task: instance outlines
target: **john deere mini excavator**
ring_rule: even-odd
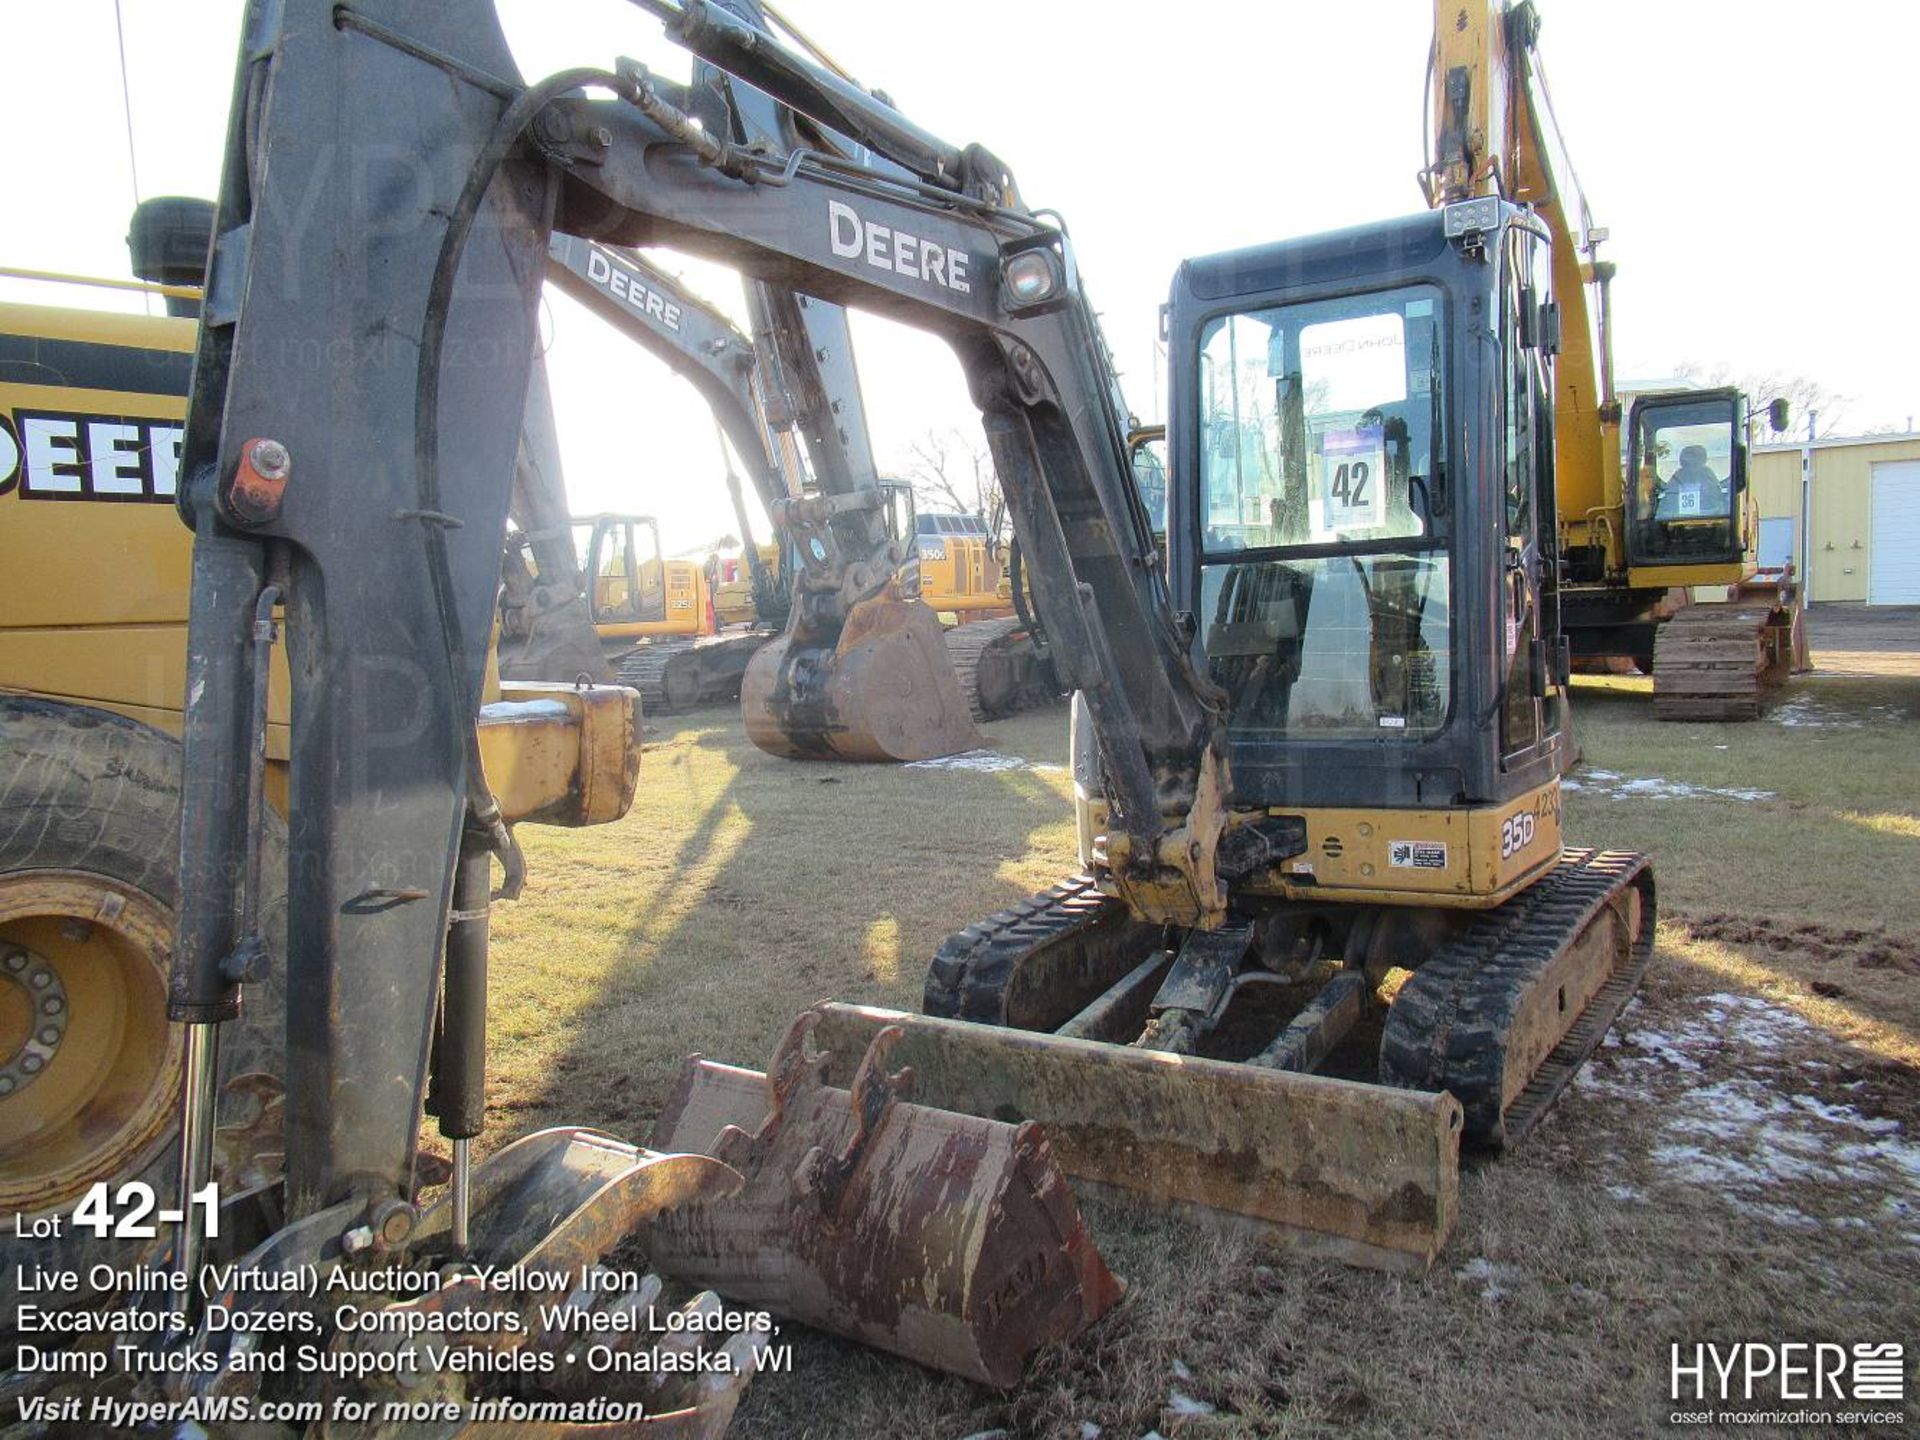
[[[1420,177],[1430,205],[1444,207],[1480,197],[1525,204],[1549,235],[1549,258],[1528,289],[1543,311],[1543,342],[1558,353],[1548,405],[1539,422],[1554,431],[1559,522],[1555,557],[1565,572],[1560,618],[1575,660],[1628,660],[1653,677],[1655,717],[1673,720],[1742,720],[1756,717],[1766,696],[1805,654],[1798,586],[1792,576],[1763,577],[1757,561],[1758,509],[1748,487],[1748,399],[1734,388],[1653,392],[1637,396],[1629,413],[1623,473],[1620,402],[1615,392],[1609,298],[1615,267],[1597,257],[1607,232],[1593,225],[1558,133],[1536,45],[1540,20],[1531,0],[1436,0],[1427,167]],[[1727,587],[1729,600],[1695,601],[1691,587]],[[1773,430],[1786,428],[1785,401],[1768,406]]]
[[[575,1274],[652,1213],[734,1183],[725,1166],[569,1130],[529,1137],[477,1168],[469,1153],[482,1122],[488,887],[483,832],[505,849],[507,896],[523,876],[507,824],[599,825],[625,813],[638,773],[637,711],[627,688],[496,682],[487,665],[468,758],[489,797],[469,811],[437,971],[313,964],[312,935],[287,931],[287,853],[309,866],[332,813],[324,772],[336,771],[361,825],[421,782],[403,754],[421,737],[410,699],[421,669],[371,617],[388,587],[332,602],[334,651],[315,615],[317,579],[269,542],[267,581],[243,607],[248,644],[239,675],[196,663],[187,636],[192,555],[219,568],[245,548],[199,545],[178,520],[185,401],[212,216],[197,202],[155,201],[135,214],[133,249],[146,284],[26,277],[164,294],[174,318],[0,305],[0,508],[6,600],[0,625],[0,1211],[6,1211],[0,1335],[21,1348],[0,1386],[28,1435],[127,1433],[43,1392],[81,1375],[103,1401],[170,1377],[176,1418],[220,1420],[258,1438],[264,1397],[234,1369],[207,1385],[193,1380],[207,1351],[159,1313],[121,1333],[145,1337],[116,1359],[96,1338],[167,1291],[150,1278],[237,1259],[256,1277],[295,1257],[377,1265],[402,1239],[482,1265],[512,1259]],[[614,1378],[531,1388],[537,1404],[629,1418],[518,1434],[718,1436],[751,1375],[765,1331],[746,1322],[699,1334],[721,1304],[710,1292],[668,1305],[653,1277],[640,1290],[602,1291],[585,1309],[630,1315],[636,1302],[711,1363],[631,1380],[646,1327],[588,1325],[617,1355]],[[410,1061],[354,1022],[429,985],[428,1091],[414,1091],[406,1182],[341,1235],[331,1223],[285,1229],[289,1152],[312,1139],[296,1112],[342,1105],[346,1090],[386,1090]],[[977,1158],[945,1173],[982,1196],[938,1277],[949,1290],[929,1311],[980,1304],[1008,1269],[1025,1275],[1078,1228],[1040,1140],[1004,1124],[906,1107],[884,1150],[957,1144]],[[1119,1293],[1084,1243],[1030,1293],[1056,1297],[976,1347],[927,1352],[926,1359],[1006,1384],[1035,1343],[1087,1321]],[[246,774],[183,803],[182,707],[243,679]],[[523,526],[565,502],[537,356],[527,355],[527,407],[498,491]],[[183,927],[217,924],[225,994],[215,1020],[168,1024],[169,1010],[208,1015],[169,989],[168,961]],[[236,539],[278,520],[293,462],[279,441],[248,446],[245,476],[221,500]],[[87,1206],[177,1191],[205,1203],[191,1232],[84,1219]],[[191,1306],[227,1319],[250,1307],[283,1312],[256,1322],[282,1333],[323,1333],[283,1319],[301,1301],[243,1278]],[[424,890],[375,884],[354,889],[322,932],[429,901]],[[844,1095],[814,1086],[792,1137],[852,1138]],[[372,848],[327,860],[344,885],[408,870],[416,851]],[[203,819],[243,851],[240,870],[209,878],[192,865]],[[453,1144],[450,1178],[411,1157],[421,1108]],[[318,1419],[327,1383],[313,1380],[280,1416]],[[533,1336],[524,1370],[562,1353],[564,1334]],[[502,1326],[532,1320],[525,1290],[493,1307]],[[413,1312],[416,1329],[467,1331],[430,1303]],[[439,1177],[452,1180],[445,1201],[424,1215],[410,1202]],[[880,1262],[930,1252],[910,1225]],[[483,1344],[449,1362],[460,1375],[486,1369]],[[468,1416],[447,1434],[499,1436],[492,1421]],[[304,747],[323,735],[331,748],[318,783]],[[371,1398],[423,1404],[414,1382]],[[118,587],[86,583],[110,560]],[[937,1225],[956,1240],[950,1208]]]
[[[1182,265],[1172,290],[1169,520],[1163,554],[1134,482],[1125,409],[1064,229],[1025,204],[1006,166],[979,146],[953,147],[772,35],[750,1],[642,0],[676,42],[743,81],[725,107],[623,62],[522,83],[488,5],[286,0],[248,12],[178,487],[195,532],[179,923],[168,1015],[184,1026],[183,1194],[207,1175],[215,1095],[207,1056],[251,976],[260,842],[246,782],[259,763],[262,596],[283,597],[291,662],[286,988],[303,1025],[289,1029],[281,1226],[247,1250],[219,1304],[258,1313],[288,1269],[443,1277],[393,1306],[414,1316],[529,1314],[530,1296],[461,1281],[449,1262],[581,1265],[635,1231],[669,1273],[1000,1383],[1033,1342],[1084,1324],[1115,1296],[1058,1175],[1242,1214],[1295,1241],[1373,1263],[1429,1264],[1454,1222],[1459,1142],[1510,1143],[1541,1115],[1637,983],[1653,938],[1653,879],[1641,856],[1562,847],[1554,459],[1541,419],[1551,390],[1546,229],[1524,206],[1483,198],[1373,230],[1258,247]],[[943,335],[968,373],[1057,665],[1084,700],[1083,774],[1095,802],[1086,876],[952,939],[932,967],[925,1017],[829,1004],[802,1016],[767,1077],[697,1062],[656,1124],[652,1151],[578,1130],[547,1131],[455,1172],[451,1197],[418,1211],[414,1152],[422,1106],[475,1103],[489,852],[513,852],[472,740],[542,265],[552,230],[621,245],[673,245],[833,305],[864,305]],[[251,1370],[231,1331],[202,1326],[177,1391],[281,1394],[310,1383]],[[832,721],[834,676],[798,631],[771,664],[770,713]],[[437,1396],[497,1384],[550,1337],[450,1346],[460,1362],[421,1376]],[[342,153],[419,156],[414,185],[360,185]],[[213,1242],[192,1204],[174,1247],[187,1272]],[[834,568],[827,504],[802,558]],[[762,126],[741,108],[756,93],[786,117]],[[340,1335],[343,1354],[385,1342]]]

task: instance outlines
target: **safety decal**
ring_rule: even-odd
[[[1448,847],[1445,841],[1398,840],[1388,842],[1388,862],[1391,867],[1427,870],[1445,870],[1448,865]]]

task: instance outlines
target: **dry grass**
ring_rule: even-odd
[[[1072,865],[1073,838],[1068,779],[1060,769],[975,772],[795,763],[766,756],[745,740],[734,713],[715,710],[660,723],[643,757],[639,796],[623,822],[591,831],[525,831],[534,881],[522,902],[497,910],[490,1108],[503,1118],[495,1139],[564,1120],[644,1136],[672,1072],[692,1049],[739,1063],[763,1063],[792,1016],[822,997],[917,1008],[926,958],[950,930],[1053,882]],[[993,727],[1002,749],[1057,765],[1065,752],[1063,708]]]
[[[826,1337],[801,1335],[796,1375],[760,1378],[732,1431],[737,1440],[950,1439],[988,1428],[1075,1440],[1090,1421],[1110,1440],[1134,1440],[1150,1429],[1187,1436],[1636,1434],[1665,1428],[1668,1342],[1719,1339],[1911,1339],[1920,1315],[1920,1224],[1897,1191],[1811,1169],[1768,1192],[1775,1214],[1675,1167],[1665,1131],[1706,1086],[1800,1096],[1920,1135],[1920,677],[1841,675],[1796,685],[1820,725],[1657,726],[1635,681],[1580,687],[1580,734],[1589,767],[1700,786],[1771,791],[1764,800],[1622,796],[1591,787],[1568,797],[1569,837],[1654,854],[1665,918],[1655,971],[1615,1043],[1518,1155],[1465,1176],[1459,1230],[1431,1274],[1396,1278],[1320,1265],[1123,1209],[1091,1212],[1106,1252],[1134,1289],[1121,1310],[1062,1352],[1040,1357],[1021,1392],[1004,1397]],[[1066,777],[1058,771],[975,773],[794,765],[755,753],[726,713],[683,720],[648,748],[635,812],[601,831],[527,833],[534,887],[497,925],[493,1143],[563,1119],[642,1138],[677,1062],[688,1050],[758,1064],[795,1011],[823,995],[915,1007],[923,961],[944,933],[1052,880],[1072,863]],[[1747,1043],[1740,1011],[1694,1073],[1662,1062],[1671,1036],[1713,1034],[1716,994],[1760,997],[1805,1027],[1769,1019],[1777,1044]],[[1065,760],[1062,710],[993,727],[1003,749],[1056,765]],[[1216,1409],[1182,1421],[1163,1412],[1175,1388]]]

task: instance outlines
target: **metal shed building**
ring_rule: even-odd
[[[1920,605],[1920,431],[1901,434],[1824,438],[1806,443],[1756,446],[1750,461],[1750,482],[1761,516],[1760,560],[1764,566],[1778,566],[1791,558],[1806,580],[1805,598],[1814,602]],[[1803,551],[1802,523],[1812,543],[1810,554]]]

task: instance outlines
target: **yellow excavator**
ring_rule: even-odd
[[[735,696],[746,661],[773,633],[752,626],[759,619],[750,581],[732,584],[727,611],[737,617],[743,605],[746,623],[724,633],[717,556],[710,563],[663,555],[658,521],[648,514],[606,513],[572,519],[573,542],[583,558],[588,617],[621,682],[640,692],[647,713],[667,713]]]
[[[1639,394],[1625,418],[1615,390],[1609,298],[1615,267],[1597,254],[1608,232],[1595,226],[1567,162],[1536,45],[1541,21],[1531,0],[1437,0],[1429,97],[1428,160],[1420,178],[1429,204],[1441,208],[1480,198],[1525,204],[1549,234],[1549,259],[1515,302],[1542,307],[1543,337],[1557,352],[1548,412],[1556,450],[1559,529],[1551,559],[1565,569],[1559,619],[1575,664],[1628,661],[1654,678],[1654,715],[1669,720],[1742,720],[1757,717],[1768,692],[1807,658],[1795,577],[1762,575],[1758,561],[1758,508],[1748,484],[1748,399],[1728,387]],[[1784,400],[1768,406],[1772,430],[1788,425]],[[1695,599],[1695,587],[1727,594],[1724,600]]]
[[[1013,550],[1000,539],[997,525],[985,515],[922,510],[914,515],[914,549],[922,598],[942,619],[948,653],[976,721],[987,721],[1057,700],[1061,693],[1027,596],[1014,590]]]

